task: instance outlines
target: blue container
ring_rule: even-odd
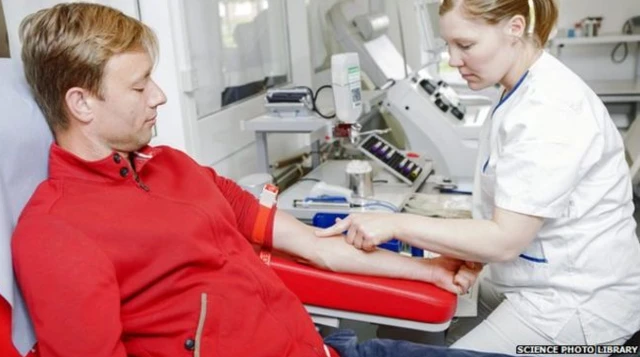
[[[402,251],[402,242],[396,239],[392,239],[392,240],[386,242],[382,244],[378,245],[378,247],[384,249],[398,253]]]
[[[312,225],[319,228],[327,228],[331,226],[335,223],[337,217],[343,219],[348,215],[346,214],[324,213],[318,213],[314,215],[312,221]]]
[[[345,218],[348,214],[322,213],[318,213],[313,216],[312,222],[312,226],[320,228],[327,228],[331,226],[335,223],[336,218]],[[402,243],[396,239],[393,239],[389,241],[379,245],[380,248],[395,252],[402,252]],[[345,234],[347,232],[342,232]]]
[[[413,247],[411,247],[411,255],[414,257],[424,257],[424,250],[419,248]]]

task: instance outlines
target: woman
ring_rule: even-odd
[[[454,347],[514,354],[520,344],[623,344],[640,326],[640,247],[635,232],[631,185],[621,137],[599,98],[581,79],[543,49],[557,18],[557,7],[553,0],[443,0],[440,9],[441,32],[449,47],[450,65],[457,68],[473,90],[479,90],[498,83],[505,89],[482,130],[474,191],[474,220],[445,220],[406,214],[355,214],[316,234],[323,236],[347,230],[346,240],[361,249],[369,250],[393,237],[440,254],[488,264],[487,278],[480,286],[479,321]]]

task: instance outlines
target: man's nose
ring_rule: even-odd
[[[149,103],[151,107],[156,107],[164,104],[168,101],[165,94],[155,81],[152,80],[152,94],[150,97],[150,103]]]

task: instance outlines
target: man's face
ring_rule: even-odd
[[[96,100],[93,107],[94,117],[92,128],[94,135],[102,144],[112,151],[127,152],[135,151],[148,144],[152,136],[153,127],[156,121],[157,107],[165,103],[166,98],[163,92],[150,77],[153,66],[150,56],[146,52],[136,51],[114,55],[107,63],[104,70],[102,86],[103,100]]]
[[[490,25],[481,20],[471,19],[463,13],[462,5],[457,7],[440,17],[441,36],[447,41],[450,55],[450,66],[457,68],[471,89],[477,90],[482,89],[500,82],[505,76],[513,62],[510,39],[505,33],[503,24]]]

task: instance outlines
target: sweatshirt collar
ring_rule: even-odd
[[[95,161],[87,161],[61,148],[55,141],[51,146],[49,157],[49,178],[53,179],[70,178],[103,182],[116,182],[128,179],[134,174],[134,169],[129,162],[128,158],[118,153],[114,152],[102,159]],[[130,154],[133,158],[135,172],[140,173],[146,164],[162,151],[162,149],[153,147],[147,145],[139,150]]]

